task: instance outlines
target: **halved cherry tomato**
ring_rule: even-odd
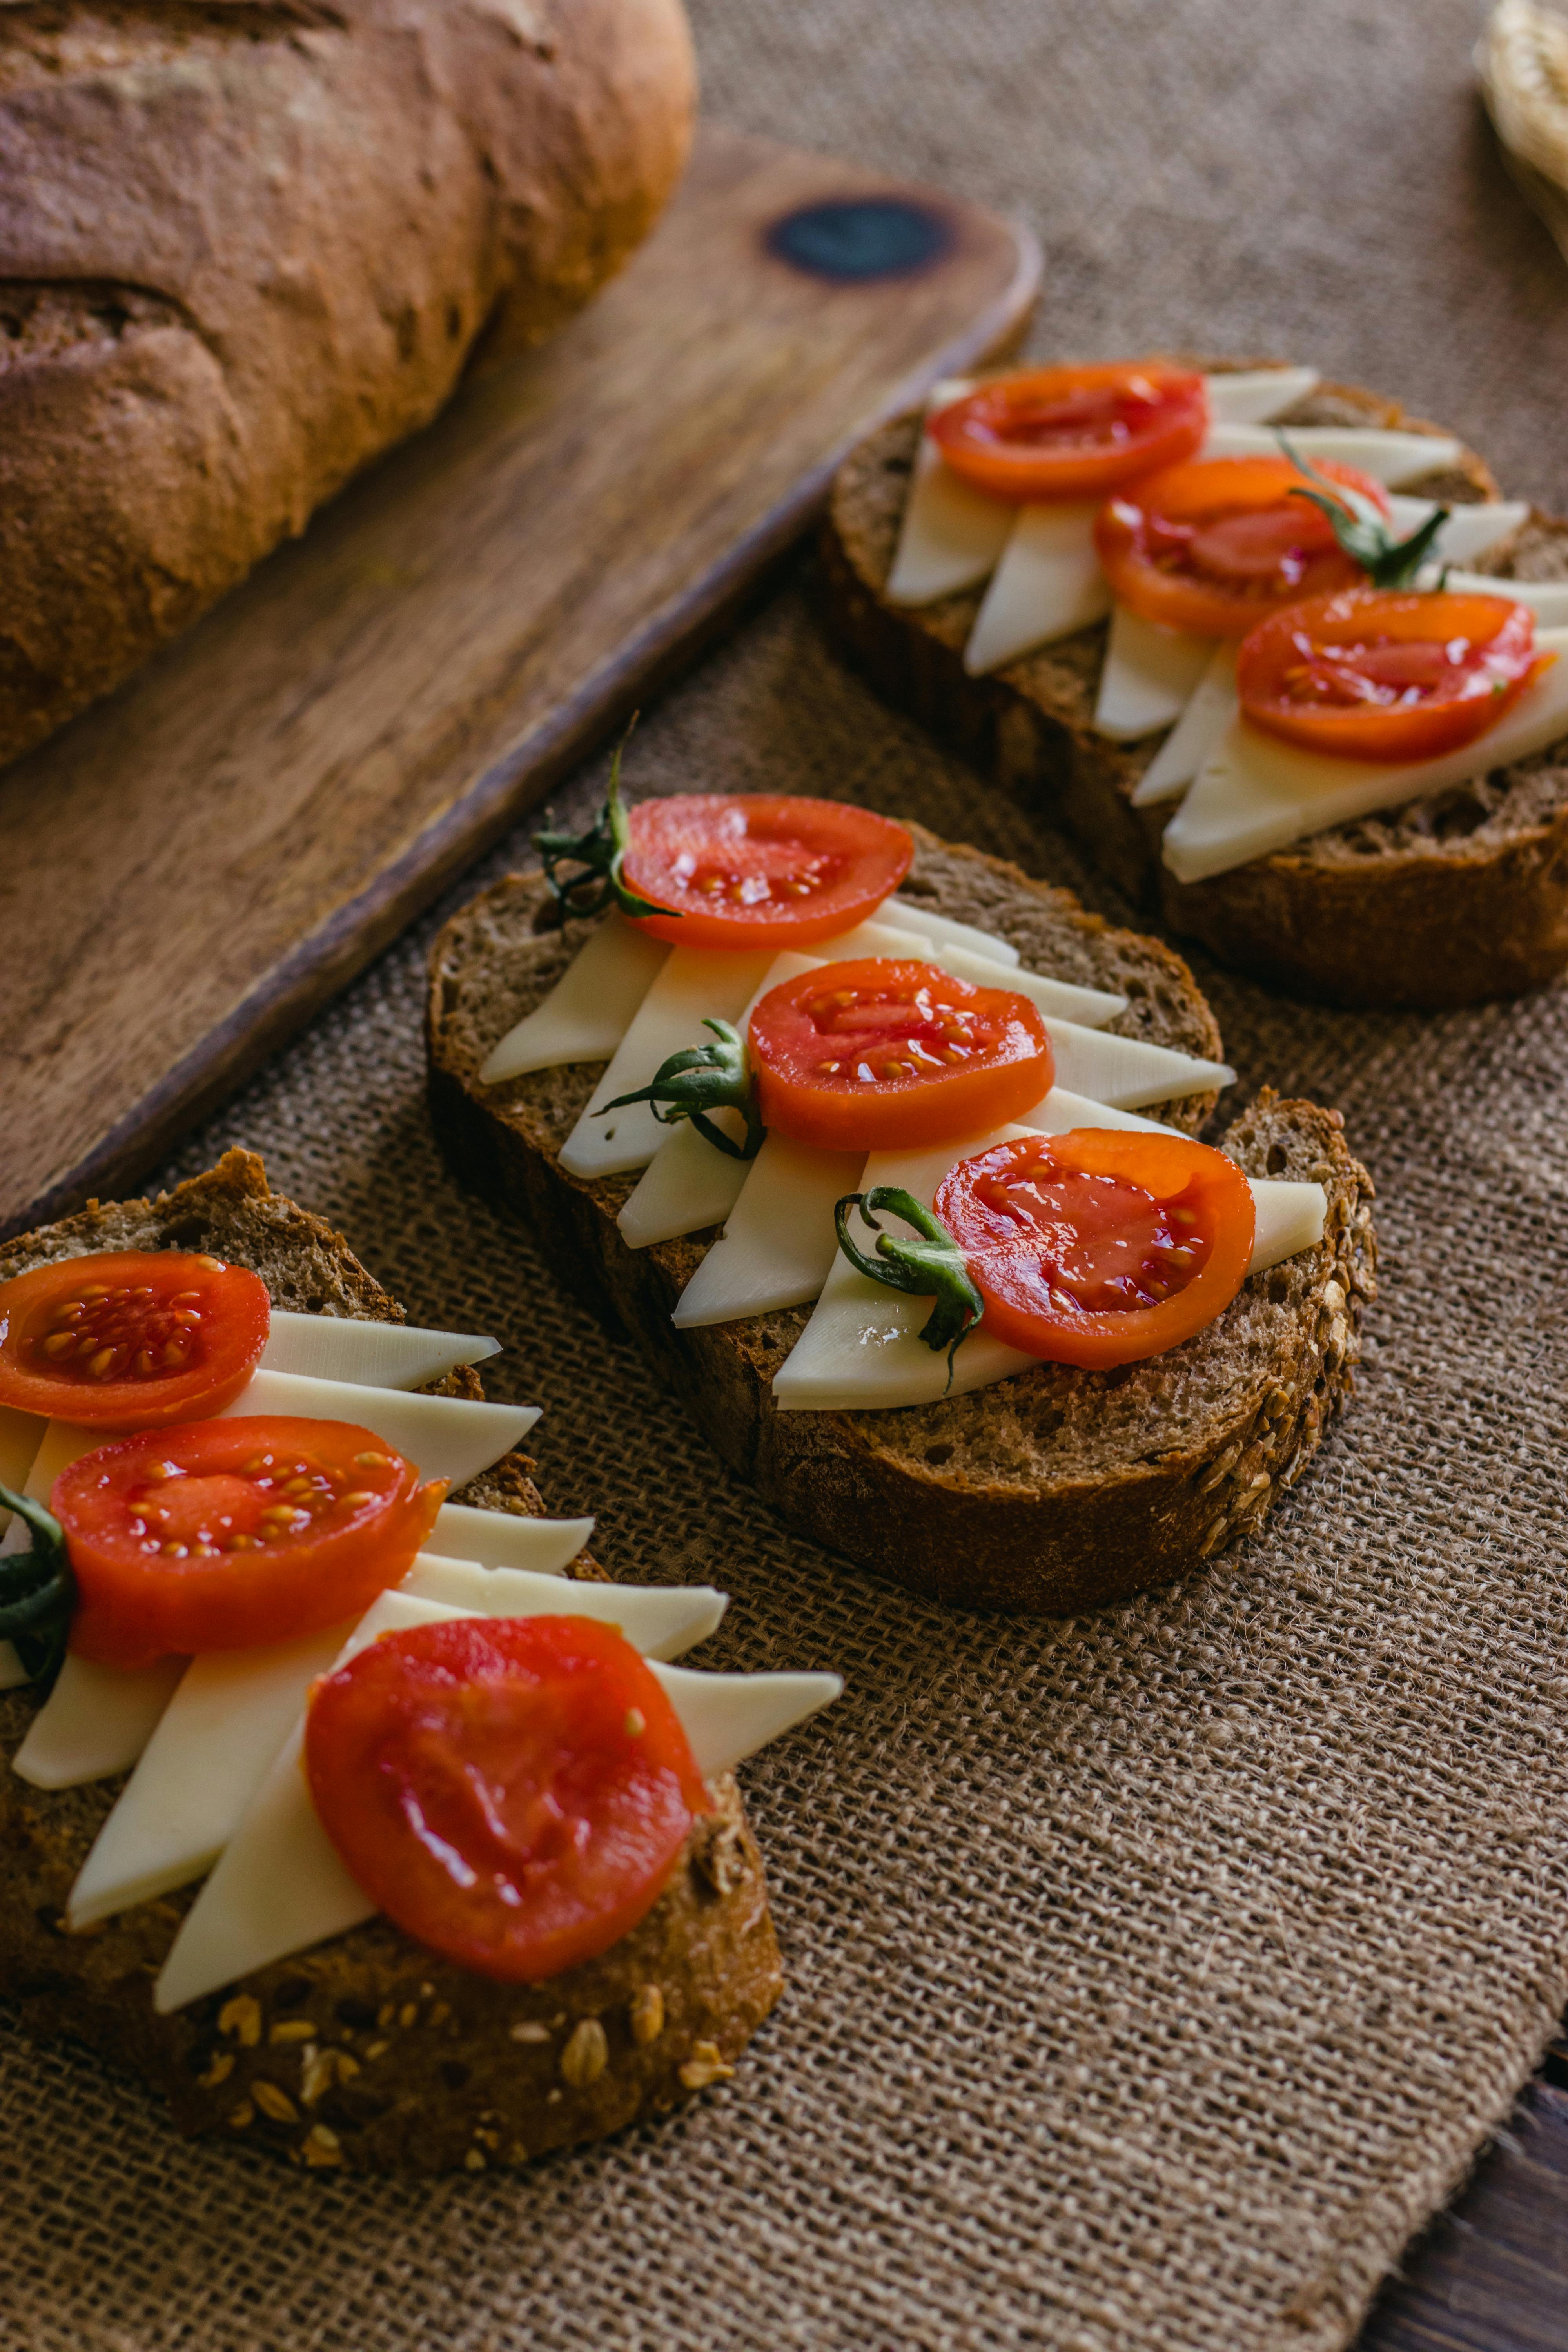
[[[1529,608],[1500,595],[1361,590],[1289,606],[1257,626],[1242,642],[1237,653],[1237,688],[1243,712],[1257,727],[1312,750],[1358,760],[1415,761],[1436,756],[1481,737],[1554,658],[1534,654],[1534,616]]]
[[[1086,499],[1105,494],[1137,476],[1194,456],[1209,429],[1206,381],[1198,373],[1151,361],[1030,369],[994,379],[932,414],[925,426],[948,465],[978,487],[1012,500]]]
[[[421,1486],[417,1469],[363,1426],[306,1418],[241,1416],[191,1423],[121,1440],[79,1457],[56,1479],[49,1506],[62,1526],[80,1597],[68,1647],[99,1664],[136,1667],[166,1654],[192,1655],[279,1642],[358,1616],[382,1590],[402,1579],[429,1531],[447,1488],[443,1480]]]
[[[1048,1033],[1032,1001],[1010,991],[975,986],[923,961],[873,958],[823,965],[767,992],[752,1011],[750,1041],[763,1123],[795,1142],[840,1150],[909,1148],[979,1134],[1035,1107],[1051,1088],[1054,1066]]]
[[[869,915],[905,877],[912,856],[912,840],[905,829],[861,807],[805,796],[692,794],[642,801],[632,809],[622,879],[641,896],[673,911],[671,917],[637,917],[637,928],[679,946],[751,950],[799,947],[842,933]]]
[[[1005,1343],[1047,1360],[1099,1370],[1162,1354],[1207,1326],[1235,1297],[1245,1278],[1256,1238],[1251,1191],[1239,1169],[1221,1153],[1189,1139],[1131,1130],[1079,1129],[1061,1135],[1024,1137],[959,1162],[937,1190],[935,1212],[957,1240],[986,1306],[983,1327]]]
[[[640,1921],[668,1882],[696,1816],[712,1809],[684,1730],[662,1685],[616,1628],[584,1617],[448,1620],[383,1636],[316,1686],[306,1722],[305,1765],[318,1814],[353,1876],[371,1899],[415,1938],[468,1969],[504,1981],[536,1982],[603,1953]]]
[[[40,1265],[0,1286],[0,1405],[114,1432],[155,1427],[219,1412],[245,1389],[267,1343],[271,1310],[267,1288],[256,1274],[205,1254],[128,1252],[83,1255]]]
[[[1141,616],[1174,629],[1212,637],[1243,635],[1279,605],[1364,583],[1363,569],[1341,549],[1328,517],[1308,499],[1292,494],[1314,486],[1289,458],[1266,456],[1194,461],[1147,477],[1109,499],[1095,522],[1096,551],[1116,596]],[[1319,475],[1363,493],[1386,516],[1391,510],[1386,493],[1375,480],[1346,466],[1324,462]]]

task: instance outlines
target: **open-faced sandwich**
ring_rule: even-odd
[[[612,2132],[723,2079],[782,1988],[763,1879],[731,1768],[837,1694],[831,1675],[701,1675],[666,1664],[713,1632],[726,1604],[718,1591],[610,1584],[583,1551],[593,1522],[548,1519],[517,1449],[537,1410],[485,1402],[473,1365],[496,1351],[489,1339],[410,1327],[332,1230],[268,1192],[259,1160],[232,1150],[214,1171],[157,1199],[91,1209],[0,1249],[0,1484],[12,1514],[0,1555],[0,1988],[36,2028],[91,2042],[167,2092],[181,2126],[263,2142],[309,2168],[481,2169]]]
[[[428,1033],[434,1121],[459,1171],[522,1211],[555,1267],[621,1318],[736,1471],[813,1538],[912,1587],[962,1602],[1061,1612],[1174,1578],[1254,1527],[1304,1467],[1349,1387],[1373,1264],[1369,1185],[1329,1110],[1265,1096],[1212,1149],[1193,1139],[1229,1080],[1212,1013],[1181,960],[997,861],[849,805],[780,796],[676,796],[622,810],[614,781],[600,825],[581,839],[540,835],[545,872],[499,883],[446,927],[434,951]]]
[[[1124,888],[1227,962],[1283,986],[1342,1003],[1445,1006],[1521,992],[1568,964],[1568,527],[1500,498],[1489,471],[1456,439],[1373,393],[1321,382],[1310,367],[1151,361],[1023,370],[939,387],[929,411],[887,424],[853,451],[837,476],[823,539],[829,635],[884,693],[1003,782],[1040,796]]]

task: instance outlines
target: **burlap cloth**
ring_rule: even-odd
[[[635,1357],[559,1291],[521,1231],[455,1189],[426,1130],[419,1041],[425,924],[178,1156],[184,1173],[236,1139],[263,1150],[276,1183],[335,1220],[417,1318],[503,1335],[500,1388],[543,1402],[540,1476],[555,1508],[599,1513],[604,1559],[626,1578],[713,1578],[735,1597],[706,1664],[842,1667],[845,1700],[743,1774],[772,1877],[790,1990],[731,2084],[666,2126],[527,2173],[407,2185],[297,2177],[238,2147],[180,2144],[149,2099],[87,2061],[3,2037],[4,2340],[32,2352],[512,2352],[512,2347],[1326,2347],[1345,2343],[1380,2278],[1505,2113],[1568,1994],[1568,1586],[1561,1550],[1566,1147],[1564,994],[1437,1020],[1305,1013],[1205,970],[1245,1092],[1265,1079],[1339,1105],[1378,1182],[1385,1284],[1352,1416],[1257,1545],[1161,1598],[1070,1624],[984,1622],[921,1605],[787,1538],[719,1468]],[[719,117],[940,180],[1034,218],[1048,254],[1041,346],[1272,348],[1392,390],[1471,436],[1513,488],[1563,499],[1568,485],[1559,394],[1568,356],[1568,274],[1501,178],[1466,85],[1470,7],[1350,0],[700,0],[710,109]],[[781,787],[859,798],[1082,884],[1069,852],[884,711],[822,651],[798,584],[645,721],[631,767],[638,789]]]

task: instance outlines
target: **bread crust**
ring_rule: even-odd
[[[477,1076],[490,1045],[552,984],[587,928],[536,929],[548,906],[541,878],[515,877],[494,887],[448,924],[433,949],[428,1029],[431,1108],[437,1137],[460,1178],[523,1215],[551,1265],[636,1339],[731,1468],[784,1517],[821,1544],[926,1595],[963,1605],[1052,1614],[1088,1609],[1178,1577],[1257,1526],[1305,1467],[1352,1387],[1362,1306],[1374,1292],[1371,1182],[1346,1146],[1337,1114],[1266,1096],[1222,1139],[1248,1173],[1309,1176],[1329,1193],[1329,1227],[1321,1247],[1252,1280],[1210,1331],[1151,1364],[1097,1374],[1047,1365],[971,1396],[889,1412],[778,1412],[768,1385],[806,1321],[801,1309],[679,1332],[669,1315],[714,1233],[632,1251],[614,1222],[635,1178],[584,1183],[560,1168],[558,1151],[599,1078],[600,1064],[482,1088]],[[1062,900],[1001,863],[946,848],[942,858],[973,860],[1020,909]],[[1109,961],[1121,933],[1089,934]]]
[[[33,2032],[81,2041],[166,2095],[182,2131],[243,2138],[312,2169],[428,2172],[518,2163],[662,2114],[727,2074],[783,1990],[763,1866],[732,1777],[715,1784],[716,1811],[696,1823],[668,1885],[643,1922],[598,1959],[535,1986],[498,1985],[426,1951],[382,1916],[163,2017],[153,2010],[151,1987],[196,1890],[141,1905],[85,1933],[68,1934],[62,1922],[68,1892],[123,1781],[46,1792],[0,1769],[0,1989]],[[397,1321],[404,1314],[324,1222],[270,1193],[257,1156],[231,1150],[216,1169],[153,1201],[98,1205],[0,1251],[0,1278],[91,1247],[207,1247],[260,1270],[280,1306]],[[510,1454],[456,1499],[532,1517],[544,1511],[525,1456]],[[13,1754],[37,1708],[22,1689],[0,1694],[0,1750]],[[447,1385],[479,1395],[479,1376],[465,1367]],[[568,1573],[602,1580],[604,1571],[584,1557]]]
[[[147,8],[113,0],[65,0],[58,7],[0,7],[0,761],[32,745],[189,624],[363,465],[436,415],[469,362],[518,349],[552,331],[617,268],[651,226],[685,163],[694,106],[694,64],[679,0],[287,0]]]
[[[867,437],[840,467],[821,534],[822,606],[829,640],[891,702],[1074,834],[1126,894],[1227,963],[1296,994],[1343,1005],[1452,1006],[1516,994],[1546,982],[1568,964],[1568,761],[1554,753],[1380,819],[1363,820],[1196,884],[1180,884],[1160,859],[1167,808],[1134,809],[1130,795],[1161,738],[1111,744],[1089,726],[1104,638],[1104,624],[980,678],[966,674],[961,657],[980,595],[972,591],[914,611],[891,607],[883,596],[921,419],[911,413]],[[1436,433],[1443,429],[1403,414],[1397,404],[1356,387],[1325,384],[1294,415],[1297,422],[1347,420]],[[1499,495],[1484,462],[1467,451],[1458,470],[1418,487],[1457,501]],[[1561,528],[1560,560],[1568,563],[1568,529],[1538,516],[1521,531],[1521,576],[1541,576],[1540,543]],[[1505,550],[1486,567],[1508,577],[1511,555]],[[1557,757],[1563,772],[1543,784],[1542,765]]]

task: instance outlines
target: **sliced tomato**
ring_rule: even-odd
[[[1031,369],[994,378],[932,414],[925,429],[952,469],[983,489],[1013,500],[1087,499],[1104,495],[1137,476],[1194,457],[1208,432],[1208,396],[1203,374],[1152,361]]]
[[[1095,523],[1096,551],[1116,596],[1142,617],[1186,633],[1219,637],[1242,635],[1281,604],[1354,586],[1365,580],[1360,565],[1341,549],[1327,515],[1298,491],[1315,487],[1288,457],[1263,457],[1196,460],[1145,478],[1108,499]],[[1388,495],[1372,478],[1331,461],[1319,467],[1320,477],[1359,491],[1388,516]]]
[[[0,1286],[0,1405],[113,1432],[151,1428],[221,1412],[248,1383],[268,1338],[270,1306],[267,1288],[256,1274],[203,1253],[129,1252],[82,1255],[45,1265]]]
[[[921,961],[868,959],[823,965],[767,992],[752,1012],[750,1040],[763,1122],[792,1140],[830,1150],[875,1150],[919,1146],[980,1134],[1034,1108],[1051,1088],[1054,1066],[1048,1033],[1034,1003],[1015,992],[973,985]]]
[[[237,1417],[188,1423],[118,1441],[80,1457],[56,1479],[49,1506],[61,1524],[80,1597],[68,1643],[76,1654],[100,1664],[136,1667],[166,1654],[191,1655],[277,1643],[353,1618],[406,1572],[434,1522],[447,1483],[420,1484],[418,1470],[363,1426],[305,1417]]]
[[[868,916],[900,883],[911,862],[913,843],[906,829],[859,806],[803,796],[693,794],[643,801],[632,809],[622,878],[633,890],[672,914],[637,918],[637,928],[678,945],[721,950],[803,947],[846,931]]]
[[[1437,756],[1482,736],[1556,656],[1534,654],[1534,615],[1526,605],[1493,595],[1360,590],[1289,606],[1255,628],[1242,642],[1237,653],[1237,688],[1243,712],[1257,727],[1314,751],[1360,760],[1410,762]]]
[[[506,1981],[535,1982],[598,1956],[639,1922],[667,1884],[696,1816],[712,1808],[684,1730],[659,1681],[616,1628],[584,1617],[448,1620],[384,1636],[315,1686],[306,1725],[305,1766],[318,1814],[348,1869],[367,1895],[413,1937],[468,1969]]]
[[[1206,1327],[1235,1297],[1247,1275],[1256,1235],[1251,1190],[1239,1169],[1221,1153],[1186,1139],[1131,1130],[1078,1129],[1063,1135],[1023,1137],[957,1163],[937,1191],[935,1213],[955,1237],[985,1304],[984,1328],[1000,1340],[1042,1360],[1100,1370],[1162,1354]]]

